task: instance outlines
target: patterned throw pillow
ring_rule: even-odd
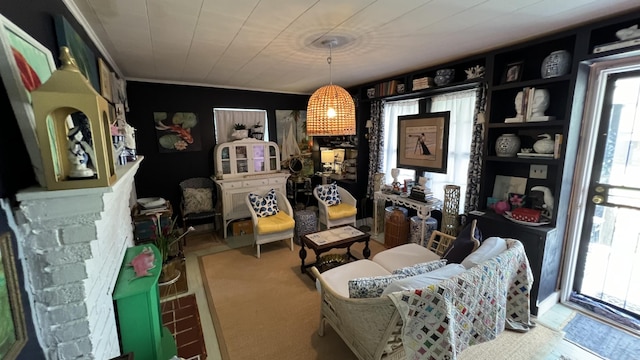
[[[447,259],[439,259],[441,260],[436,260],[428,262],[420,263],[413,265],[394,270],[392,273],[395,274],[399,274],[407,276],[413,276],[423,274],[444,267],[447,263]]]
[[[249,198],[250,202],[258,217],[264,217],[274,215],[278,213],[279,211],[277,204],[275,189],[271,189],[264,197],[253,193],[249,193]]]
[[[198,213],[205,212],[209,212],[213,211],[212,190],[208,188],[186,188],[184,191],[184,202],[185,214]]]
[[[321,201],[325,202],[329,206],[337,205],[341,203],[341,198],[337,188],[337,184],[335,182],[329,185],[318,185],[318,195]]]
[[[352,279],[348,281],[349,295],[350,298],[371,298],[380,297],[387,286],[395,280],[404,278],[406,276],[399,274],[387,275]]]

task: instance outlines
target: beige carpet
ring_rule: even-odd
[[[261,246],[261,259],[254,257],[255,249],[249,246],[200,257],[201,270],[223,359],[239,360],[260,359],[295,360],[306,359],[327,360],[342,359],[357,359],[335,332],[328,325],[323,338],[317,335],[320,301],[313,281],[306,275],[300,273],[299,245],[292,253],[282,241]],[[539,325],[535,330],[526,334],[506,333],[491,343],[475,346],[465,350],[463,359],[536,359],[535,354],[562,335]],[[372,255],[384,249],[381,244],[371,241]],[[359,258],[363,244],[356,244],[351,251]],[[307,260],[312,261],[316,256],[308,250]]]

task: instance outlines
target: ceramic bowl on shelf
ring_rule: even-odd
[[[436,76],[434,77],[434,81],[438,86],[442,86],[450,83],[453,79],[455,75],[455,69],[441,69],[436,71]]]

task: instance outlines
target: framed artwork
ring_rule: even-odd
[[[159,153],[167,153],[191,151],[201,151],[201,144],[198,131],[198,123],[197,114],[190,112],[153,112],[157,137]]]
[[[307,152],[311,150],[308,143],[308,137],[306,133],[306,110],[276,110],[276,141],[281,149],[284,143],[287,132],[291,127],[293,136],[296,143],[302,152]],[[291,138],[286,140],[291,141]]]
[[[102,58],[99,58],[98,61],[99,66],[100,82],[100,92],[103,97],[110,102],[113,101],[112,93],[111,78],[111,73],[109,68]]]
[[[93,87],[98,93],[102,93],[98,73],[97,60],[95,55],[91,49],[84,41],[67,20],[62,15],[55,15],[55,22],[56,34],[59,46],[67,46],[76,62],[81,73],[86,77]]]
[[[441,173],[446,173],[447,169],[448,145],[450,111],[414,115],[398,116],[399,127],[398,136],[398,143],[397,166],[401,168],[406,168],[413,169],[417,171],[425,171]]]
[[[40,185],[45,187],[46,183],[41,155],[36,133],[36,123],[33,111],[30,92],[34,90],[47,81],[56,68],[53,56],[49,50],[0,14],[0,76],[4,84],[24,141],[37,179]]]
[[[15,263],[15,258],[12,248],[10,232],[0,235],[0,325],[0,359],[15,359],[25,345],[27,340],[25,319],[20,294],[19,285]]]
[[[527,182],[527,178],[520,177],[516,177],[500,175],[496,175],[494,185],[492,196],[494,198],[498,201],[503,200],[509,200],[509,194],[525,194]]]
[[[505,71],[503,77],[503,83],[507,83],[512,82],[519,81],[521,80],[524,62],[519,60],[518,62],[511,63],[506,66]]]

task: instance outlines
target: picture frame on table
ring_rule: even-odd
[[[3,345],[0,349],[0,358],[5,359],[13,359],[17,357],[27,341],[26,326],[24,310],[22,303],[17,271],[15,263],[15,256],[12,248],[11,233],[7,232],[0,235],[0,319],[4,325],[0,329],[0,341]]]
[[[33,168],[37,180],[40,186],[46,187],[46,182],[42,158],[37,137],[35,116],[33,110],[31,98],[31,92],[47,81],[56,68],[53,55],[50,50],[21,29],[6,18],[0,15],[0,74],[6,90]]]
[[[506,67],[503,76],[503,83],[508,83],[513,82],[520,81],[522,77],[524,62],[522,61],[516,61],[518,62],[509,63]]]
[[[417,171],[425,171],[441,173],[446,173],[447,169],[448,145],[450,112],[446,111],[413,115],[399,116],[398,121],[399,128],[398,137],[397,167],[403,168],[413,169]]]

